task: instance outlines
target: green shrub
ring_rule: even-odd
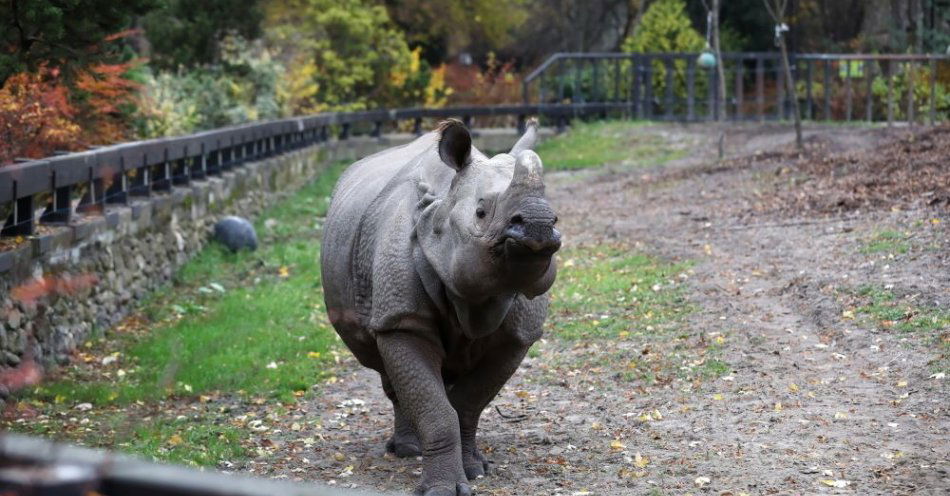
[[[632,35],[624,41],[622,48],[624,52],[643,53],[698,52],[705,48],[705,40],[692,26],[685,9],[684,0],[658,0],[649,7]],[[652,65],[652,84],[654,97],[662,98],[666,89],[666,65],[659,61],[654,61]],[[685,61],[676,61],[674,65],[673,85],[675,95],[680,98],[686,96],[687,82],[687,66]],[[706,72],[697,71],[695,79],[696,83],[695,90],[697,95],[705,95]]]
[[[929,115],[931,104],[931,72],[929,68],[908,64],[901,64],[890,77],[892,81],[892,94],[895,119],[906,119],[908,106],[908,84],[913,84],[913,100],[915,119],[922,119]],[[881,118],[887,116],[888,76],[876,76],[872,83],[872,93],[877,101],[876,107]],[[945,84],[938,82],[935,89],[936,115],[937,120],[947,120],[950,116],[950,91]]]
[[[237,36],[227,36],[220,43],[220,63],[186,70],[182,68],[176,72],[150,73],[145,75],[145,93],[138,120],[139,135],[150,137],[177,135],[261,119],[275,118],[285,114],[277,96],[277,87],[283,72],[282,66],[272,59],[269,52],[260,41],[249,42]]]

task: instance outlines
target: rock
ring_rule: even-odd
[[[236,252],[243,249],[256,250],[257,246],[257,237],[254,228],[248,220],[234,216],[227,216],[214,225],[214,239],[223,244],[231,250]]]
[[[11,309],[7,314],[7,321],[8,325],[11,329],[15,329],[19,327],[21,319],[21,315],[19,311],[15,309]]]
[[[6,363],[11,366],[15,366],[19,365],[21,361],[20,357],[8,351],[3,351],[2,353],[3,359]]]

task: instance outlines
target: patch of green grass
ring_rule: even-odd
[[[683,293],[683,289],[677,278],[687,267],[685,263],[673,264],[633,251],[623,245],[598,245],[565,249],[559,256],[558,280],[553,287],[550,322],[555,334],[566,339],[620,336],[624,333],[642,332],[653,333],[661,327],[674,322],[692,310]]]
[[[868,303],[857,308],[858,313],[866,315],[872,319],[879,327],[886,329],[893,329],[903,332],[932,332],[950,328],[950,311],[924,306],[917,305],[910,301],[900,299],[893,291],[872,286],[863,286],[858,291],[859,295],[868,299]]]
[[[119,443],[121,449],[162,461],[208,467],[215,466],[223,460],[236,460],[245,457],[245,451],[240,442],[245,435],[241,430],[227,425],[212,425],[181,420],[161,420],[145,423],[135,428],[127,440]]]
[[[320,282],[318,220],[325,215],[333,185],[344,167],[338,163],[296,194],[263,213],[256,225],[261,241],[258,251],[233,254],[218,244],[210,244],[178,272],[173,286],[152,296],[142,309],[150,320],[148,332],[118,333],[113,344],[116,358],[104,376],[98,369],[94,377],[79,367],[65,371],[61,380],[43,385],[35,391],[40,399],[67,403],[118,404],[161,399],[170,396],[188,396],[215,391],[240,392],[290,400],[294,391],[305,390],[323,377],[328,351],[337,338],[325,318]]]
[[[610,163],[621,163],[632,166],[657,165],[683,156],[684,150],[675,148],[671,143],[662,137],[654,134],[638,132],[638,128],[644,128],[647,124],[630,121],[601,121],[590,123],[578,122],[566,133],[543,142],[536,148],[547,170],[571,170],[599,166]]]
[[[856,312],[869,318],[876,327],[883,330],[894,330],[905,333],[912,333],[931,343],[938,356],[929,363],[936,372],[950,372],[950,310],[915,304],[912,300],[898,297],[893,291],[868,285],[858,289],[857,294],[865,299],[865,304],[857,308]]]
[[[863,245],[860,251],[864,254],[877,254],[881,253],[898,254],[905,254],[910,248],[910,244],[906,241],[907,237],[903,234],[896,231],[887,230],[876,233],[867,243]]]

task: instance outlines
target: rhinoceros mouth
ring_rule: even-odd
[[[561,245],[561,240],[560,233],[555,229],[550,229],[546,236],[540,237],[531,236],[526,234],[525,230],[517,226],[507,228],[502,237],[502,244],[505,254],[516,259],[539,259],[550,258],[554,253],[558,251]]]

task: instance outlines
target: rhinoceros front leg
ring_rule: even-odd
[[[386,447],[387,451],[401,458],[418,456],[422,455],[420,442],[416,433],[408,416],[404,413],[396,395],[391,382],[385,374],[381,374],[381,378],[384,391],[393,404],[394,418],[394,425],[393,434],[387,442]]]
[[[377,333],[377,345],[400,407],[409,419],[420,439],[424,461],[420,492],[427,496],[470,496],[471,491],[462,463],[458,415],[448,399],[441,375],[442,355],[433,343],[408,332],[391,331]]]
[[[488,461],[476,447],[476,433],[480,416],[482,412],[514,373],[526,354],[530,345],[513,342],[502,347],[479,362],[477,366],[465,376],[459,379],[451,389],[449,394],[450,400],[459,417],[463,466],[468,480],[473,480],[488,473],[489,467]]]

